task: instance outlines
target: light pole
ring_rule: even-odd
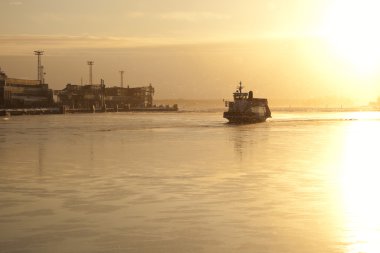
[[[87,63],[89,66],[89,84],[92,85],[92,66],[94,65],[94,61],[87,61]]]
[[[123,84],[124,80],[124,78],[123,80],[124,72],[122,69],[120,72],[119,70],[121,77],[121,86],[123,89]]]
[[[33,52],[35,53],[33,54],[37,55],[38,59],[37,72],[37,80],[39,80],[40,84],[42,83],[43,79],[43,71],[42,67],[43,68],[41,64],[41,55],[43,55],[44,51],[40,50],[37,50]]]

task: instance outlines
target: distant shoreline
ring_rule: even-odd
[[[342,105],[335,104],[330,106],[325,104],[313,105],[304,105],[295,103],[295,105],[289,104],[285,104],[271,103],[271,100],[269,98],[269,106],[272,111],[317,111],[336,112],[340,111],[344,112],[349,111],[380,111],[380,105],[365,105],[361,106],[349,105],[342,104]],[[184,111],[222,111],[226,110],[225,104],[223,99],[157,99],[154,101],[158,104],[178,104],[179,110]]]

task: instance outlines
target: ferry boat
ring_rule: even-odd
[[[266,121],[266,119],[271,117],[271,112],[269,108],[267,99],[263,98],[253,98],[253,92],[249,91],[248,93],[242,92],[243,87],[240,81],[237,91],[233,94],[234,102],[225,101],[225,106],[228,107],[228,111],[224,112],[223,117],[229,120],[230,123],[257,123]]]

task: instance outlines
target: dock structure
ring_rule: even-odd
[[[120,71],[121,77],[121,88],[118,84],[107,88],[103,79],[99,84],[93,84],[92,75],[92,71],[93,61],[88,61],[89,69],[89,83],[85,85],[67,84],[64,89],[54,91],[45,83],[43,66],[41,63],[41,57],[45,51],[39,50],[34,52],[38,58],[37,71],[37,80],[33,80],[14,78],[9,78],[0,68],[0,115],[49,114],[72,112],[92,112],[123,111],[178,111],[177,104],[172,107],[168,106],[154,106],[153,101],[154,89],[152,85],[131,88],[128,86],[123,88],[123,77],[124,71]],[[54,102],[54,94],[57,98]]]
[[[67,84],[63,90],[54,91],[57,96],[57,105],[64,108],[64,111],[69,113],[84,112],[102,112],[133,111],[178,111],[178,105],[168,106],[155,106],[153,103],[154,88],[151,84],[148,86],[135,87],[131,88],[129,86],[125,88],[120,86],[106,87],[103,80],[101,84],[75,85],[71,84]]]
[[[0,70],[0,108],[11,108],[15,109],[20,108],[38,108],[45,107],[45,108],[53,106],[53,91],[49,89],[48,84],[44,83],[40,80],[33,80],[14,78],[9,78],[4,72]]]
[[[35,115],[54,114],[61,114],[63,113],[61,108],[55,107],[50,107],[48,108],[37,108],[9,109],[0,109],[0,116],[4,116],[11,115],[15,116],[20,115]]]

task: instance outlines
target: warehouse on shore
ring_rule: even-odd
[[[122,109],[137,108],[147,108],[153,106],[153,99],[154,89],[151,85],[147,86],[130,88],[129,86],[125,88],[116,86],[107,88],[102,80],[101,84],[89,84],[85,85],[67,84],[65,89],[53,91],[57,97],[57,104],[71,109],[83,109],[116,108]]]
[[[47,86],[49,85],[39,80],[33,80],[14,78],[9,78],[4,72],[0,70],[0,108],[32,108],[49,107],[54,105],[53,96],[53,91]]]

